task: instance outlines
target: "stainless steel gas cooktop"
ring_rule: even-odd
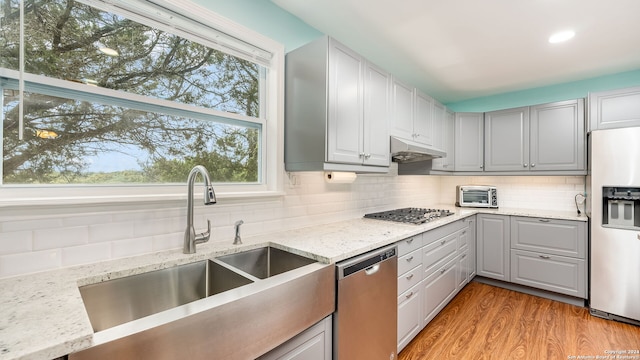
[[[379,212],[375,213],[365,214],[364,217],[374,219],[392,221],[405,223],[420,224],[441,218],[446,216],[453,215],[452,211],[440,209],[416,208],[402,208],[393,210]]]

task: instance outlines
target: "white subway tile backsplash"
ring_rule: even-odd
[[[116,241],[112,242],[112,258],[120,258],[149,253],[153,252],[153,237],[144,237],[142,238],[136,238],[125,240]]]
[[[326,184],[323,172],[305,172],[292,174],[296,182],[290,185],[290,176],[284,179],[286,196],[274,200],[242,201],[221,200],[214,206],[196,205],[194,219],[196,230],[206,229],[207,218],[212,222],[212,242],[233,242],[234,233],[233,222],[243,219],[241,236],[250,236],[361,217],[366,213],[402,207],[428,207],[442,204],[453,205],[455,201],[455,185],[474,184],[498,185],[501,206],[530,209],[574,210],[573,197],[584,189],[585,177],[578,176],[397,176],[397,168],[393,165],[389,175],[360,174],[353,184]],[[5,216],[0,224],[0,277],[130,256],[157,251],[174,249],[181,252],[186,219],[186,205],[154,210],[134,208],[130,211],[124,211],[86,214],[80,208],[76,214],[25,216],[10,222]]]
[[[91,263],[108,260],[111,258],[111,244],[107,242],[101,242],[103,243],[98,243],[62,248],[61,253],[62,258],[61,263],[62,266],[71,266]]]
[[[115,222],[104,224],[89,225],[89,242],[92,243],[129,239],[134,237],[134,223],[130,221],[128,222]]]
[[[33,240],[33,233],[30,231],[20,231],[18,232],[12,232],[0,233],[0,255],[12,254],[17,253],[22,253],[32,251],[33,247],[32,238]]]
[[[39,251],[8,255],[0,256],[0,277],[7,277],[22,274],[42,271],[55,269],[61,266],[61,249],[50,249],[52,250]]]
[[[88,243],[89,232],[87,226],[83,226],[79,227],[75,227],[41,230],[37,230],[33,232],[33,246],[34,250],[41,250],[61,248]]]

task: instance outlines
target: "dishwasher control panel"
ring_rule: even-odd
[[[378,251],[375,250],[365,254],[345,261],[337,264],[338,270],[338,278],[343,278],[361,270],[366,269],[376,264],[397,256],[397,247],[395,246],[383,248]]]

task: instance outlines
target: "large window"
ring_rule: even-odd
[[[93,0],[5,0],[0,0],[0,73],[2,136],[2,192],[12,188],[36,190],[62,187],[71,196],[86,196],[87,186],[99,186],[116,195],[135,185],[162,185],[165,192],[172,192],[170,185],[184,183],[190,169],[198,163],[208,168],[215,183],[236,192],[275,190],[278,176],[279,107],[281,103],[282,49],[253,35],[240,38],[247,31],[204,22],[212,17],[205,10],[187,2],[158,0],[154,3],[138,0],[101,2]],[[197,11],[186,14],[185,8],[194,6]]]

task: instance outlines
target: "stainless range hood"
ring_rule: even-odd
[[[429,160],[446,156],[446,152],[442,150],[412,141],[391,136],[390,145],[392,160],[395,162],[402,163],[415,162]]]

